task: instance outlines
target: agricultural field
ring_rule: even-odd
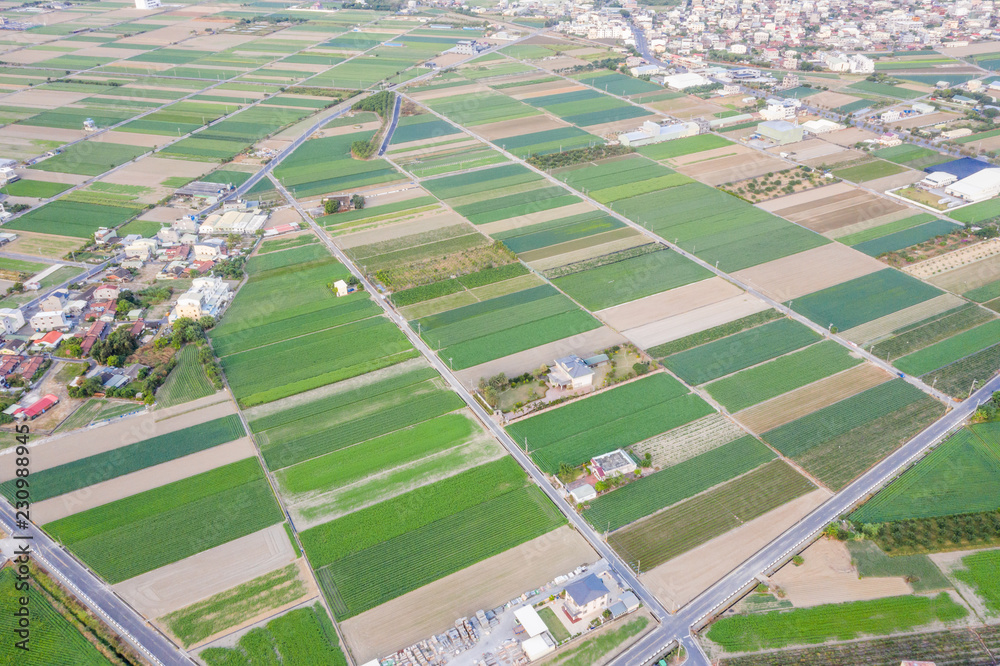
[[[879,160],[875,160],[870,162],[833,171],[833,175],[844,180],[860,183],[900,173],[906,170],[905,167],[887,161]]]
[[[90,238],[99,227],[116,227],[139,213],[139,207],[79,202],[60,199],[28,211],[14,220],[5,224],[5,228],[62,236],[69,236],[77,238]]]
[[[162,408],[173,406],[211,395],[215,390],[208,378],[202,365],[198,358],[199,348],[194,345],[187,345],[178,353],[176,365],[156,393],[157,404]]]
[[[388,163],[381,159],[363,160],[351,158],[351,145],[356,141],[369,141],[374,132],[360,132],[351,134],[312,139],[302,145],[274,170],[275,177],[297,198],[306,198],[334,192],[344,192],[359,187],[399,180],[404,177]]]
[[[548,284],[521,291],[457,308],[411,322],[411,326],[418,331],[422,338],[456,369],[466,368],[600,327],[600,323]]]
[[[951,158],[931,149],[904,143],[900,145],[877,150],[872,153],[879,158],[915,169],[921,169],[947,161]]]
[[[796,350],[819,340],[818,334],[799,323],[787,318],[783,318],[667,357],[664,364],[688,383],[698,385]]]
[[[973,354],[996,343],[1000,334],[1000,320],[993,320],[930,345],[918,351],[899,358],[893,364],[902,371],[915,376],[921,375]]]
[[[959,229],[955,224],[942,220],[934,220],[911,228],[887,234],[878,238],[852,245],[855,249],[871,256],[876,256],[905,249],[931,240],[940,236],[950,234]]]
[[[985,601],[987,609],[995,614],[1000,613],[1000,551],[992,550],[968,555],[962,558],[963,569],[955,571],[955,576],[973,588],[980,597]]]
[[[935,597],[919,596],[904,596],[842,604],[832,604],[781,612],[733,616],[717,620],[706,634],[707,639],[728,652],[743,652],[776,648],[791,645],[817,644],[833,639],[844,641],[864,635],[879,635],[899,633],[933,623],[953,623],[967,616],[969,610],[956,602],[945,592]]]
[[[333,666],[345,666],[347,662],[340,648],[336,631],[325,610],[319,603],[305,608],[299,608],[270,621],[266,625],[253,629],[240,638],[234,647],[211,647],[200,651],[199,656],[209,666],[226,666],[255,663],[259,660],[275,660],[280,658],[282,664],[329,664]]]
[[[257,459],[249,458],[45,524],[43,528],[110,583],[117,583],[280,522],[283,516]],[[224,529],[217,529],[218,515],[230,515],[237,518],[227,521]],[[132,546],[138,541],[147,545],[138,550]]]
[[[903,555],[890,557],[883,552],[870,540],[846,542],[852,561],[857,568],[859,577],[905,577],[916,593],[941,590],[951,588],[952,584],[933,561],[927,555]]]
[[[774,429],[761,436],[784,455],[789,457],[831,488],[837,490],[944,414],[944,406],[914,387],[899,379],[871,388]]]
[[[507,427],[508,432],[519,444],[528,441],[526,445],[537,465],[546,472],[554,474],[564,462],[576,467],[600,454],[631,445],[704,416],[714,411],[710,406],[668,375],[659,373],[581,399],[542,414],[520,420]]]
[[[665,160],[733,145],[730,141],[712,134],[705,134],[641,147],[640,153],[654,160]]]
[[[437,98],[426,103],[434,111],[461,125],[471,127],[484,124],[526,118],[541,114],[537,109],[499,93],[491,92],[483,92]]]
[[[36,170],[94,176],[99,175],[113,168],[130,161],[147,152],[145,148],[122,144],[89,141],[68,147],[60,153],[31,166]]]
[[[625,225],[611,216],[599,211],[592,211],[516,228],[508,231],[491,233],[492,237],[503,242],[511,251],[520,254],[534,251],[622,229]]]
[[[957,307],[916,322],[893,332],[891,337],[880,341],[869,348],[872,354],[890,361],[902,357],[949,338],[952,336],[995,319],[996,315],[985,309],[970,303],[966,303]]]

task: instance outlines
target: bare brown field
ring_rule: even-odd
[[[36,179],[65,184],[74,185],[81,184],[92,178],[92,176],[54,172],[50,172],[28,168],[21,170],[22,179]]]
[[[816,195],[812,203],[807,203],[782,209],[774,212],[809,229],[824,234],[861,221],[904,210],[911,210],[906,207],[860,189],[832,196],[820,196],[826,188],[804,192]]]
[[[153,148],[164,144],[170,139],[166,139],[161,135],[154,135],[129,132],[123,132],[111,131],[104,134],[108,141],[115,143],[140,147]]]
[[[467,227],[469,233],[475,232],[474,228],[466,222],[464,218],[452,211],[442,210],[434,210],[427,213],[418,219],[384,226],[375,229],[337,236],[337,244],[341,247],[346,249],[398,238],[413,236],[437,229],[451,226],[460,225]]]
[[[813,412],[822,408],[892,379],[889,374],[868,363],[863,364],[817,381],[734,414],[734,418],[751,431],[760,434]]]
[[[146,157],[131,164],[128,169],[121,169],[103,179],[103,182],[130,185],[146,185],[151,181],[160,181],[167,177],[178,176],[197,177],[209,172],[218,166],[215,163],[168,159],[157,157]]]
[[[144,212],[138,219],[166,223],[172,222],[183,214],[187,214],[187,209],[158,206]]]
[[[718,276],[713,277],[599,311],[598,315],[611,326],[619,330],[629,329],[683,313],[742,294],[743,290]]]
[[[593,564],[599,557],[581,536],[567,525],[554,531],[487,559],[340,623],[345,640],[356,662],[361,663],[390,653],[452,626],[457,618],[471,615],[481,608],[491,608],[504,603],[528,590],[535,589],[578,566]]]
[[[648,244],[649,240],[646,236],[637,233],[636,235],[579,250],[569,252],[533,262],[529,265],[534,269],[541,271],[596,257],[630,248]]]
[[[536,61],[537,66],[549,71],[556,72],[577,67],[590,65],[589,61],[567,55],[550,58],[542,61]]]
[[[841,336],[857,344],[864,346],[888,335],[893,331],[954,308],[967,302],[952,294],[943,294],[939,296],[879,318],[843,332]]]
[[[788,563],[771,576],[771,581],[785,592],[787,598],[795,607],[806,607],[830,603],[842,603],[911,594],[913,590],[903,577],[874,577],[860,578],[845,543],[833,539],[821,538],[802,552],[803,563],[798,566]]]
[[[757,153],[752,148],[738,144],[733,144],[717,148],[672,158],[668,161],[674,166],[678,168],[685,167],[708,162],[725,157],[736,156],[748,156]]]
[[[491,377],[501,372],[510,377],[515,377],[529,371],[535,370],[543,364],[551,364],[554,359],[573,354],[587,357],[600,350],[626,342],[624,337],[607,327],[603,326],[583,333],[556,341],[456,372],[457,377],[466,387],[475,387],[481,377]]]
[[[923,171],[908,170],[900,173],[865,182],[865,187],[883,193],[888,190],[909,185],[921,180],[924,176]]]
[[[19,229],[17,239],[7,244],[4,248],[7,252],[17,253],[49,258],[60,259],[71,251],[80,249],[82,239],[20,231]]]
[[[833,168],[841,164],[855,161],[866,157],[866,153],[853,149],[844,149],[843,151],[829,154],[821,157],[804,160],[800,160],[806,165],[815,168],[822,169]]]
[[[765,153],[755,151],[751,154],[731,156],[680,168],[679,171],[713,186],[740,180],[758,177],[764,174],[783,170],[789,167],[787,163],[776,157],[772,157]]]
[[[810,160],[836,154],[845,151],[843,147],[818,139],[809,139],[804,141],[775,147],[767,150],[772,153],[786,152],[799,161]]]
[[[916,127],[922,127],[944,123],[954,120],[961,117],[957,114],[942,112],[938,112],[909,118],[893,123],[894,126],[909,129]]]
[[[855,187],[842,181],[833,184],[807,191],[776,198],[758,204],[759,207],[766,211],[781,215],[786,210],[796,211],[811,206],[816,202],[824,199],[856,191]]]
[[[817,489],[793,500],[693,549],[642,574],[639,578],[662,603],[672,612],[681,608],[772,540],[791,527],[830,497],[832,493],[823,489]]]
[[[573,252],[603,245],[609,242],[628,239],[633,237],[640,236],[639,232],[629,227],[624,227],[594,235],[522,253],[518,256],[526,263],[530,263]]]
[[[784,302],[885,268],[884,263],[840,243],[829,243],[822,246],[736,272],[734,276],[745,281],[777,301]]]
[[[288,564],[297,558],[283,524],[277,524],[260,531],[201,552],[195,555],[116,584],[112,588],[147,617],[158,617],[224,591]]]
[[[586,130],[593,135],[600,136],[611,139],[617,139],[617,134],[633,130],[647,120],[657,122],[663,120],[662,116],[652,115],[646,116],[642,116],[635,118],[594,125],[586,126]]]
[[[25,125],[8,125],[0,129],[0,140],[5,140],[9,137],[15,140],[31,139],[49,141],[61,141],[66,143],[84,138],[88,135],[83,129],[70,129],[45,127]]]
[[[442,136],[435,136],[424,139],[420,139],[409,142],[390,145],[389,154],[405,152],[406,157],[416,156],[440,150],[454,150],[465,147],[478,146],[483,145],[481,141],[470,136],[466,135],[446,135]],[[464,140],[456,141],[449,143],[445,146],[430,148],[424,151],[418,150],[407,150],[411,148],[418,148],[424,146],[430,146],[445,140],[449,141],[465,136]]]
[[[834,239],[868,229],[873,228],[915,215],[917,211],[911,208],[905,208],[880,216],[842,227],[827,233],[827,237]]]
[[[721,301],[700,307],[690,311],[623,331],[634,343],[644,349],[661,344],[768,309],[768,305],[758,298],[747,294],[742,294]]]
[[[473,127],[475,133],[491,141],[500,143],[502,139],[512,136],[518,136],[524,134],[545,131],[569,126],[569,124],[548,115],[540,115],[530,117],[504,121]]]
[[[844,129],[824,134],[824,138],[838,145],[849,147],[867,139],[877,139],[878,135],[869,131],[853,127],[849,127]]]
[[[1000,279],[1000,254],[998,254],[924,279],[934,285],[952,292],[961,293],[980,287]]]
[[[117,448],[159,435],[171,432],[236,413],[235,405],[227,395],[218,393],[185,404],[117,421],[101,427],[75,431],[35,441],[31,446],[32,471],[40,471]],[[11,468],[0,473],[0,482],[13,478]],[[13,449],[7,449],[2,455],[11,453]]]
[[[981,150],[992,151],[1000,149],[1000,137],[996,136],[971,142],[964,144],[963,147],[971,148],[977,150]]]
[[[85,488],[36,503],[33,508],[36,521],[40,524],[47,523],[151,489],[254,456],[256,452],[252,442],[247,436],[218,446],[109,480],[91,485]]]
[[[668,114],[682,120],[688,120],[695,117],[710,117],[714,114],[727,110],[722,106],[690,96],[649,103],[649,107]]]
[[[565,80],[559,80],[542,83],[533,84],[507,90],[507,94],[515,99],[524,100],[547,95],[567,93],[587,89],[581,84],[572,84]]]
[[[477,228],[483,233],[489,235],[539,223],[585,213],[593,212],[597,209],[587,202],[580,202],[571,205],[528,214],[494,222],[478,225]]]
[[[841,93],[829,91],[824,91],[809,97],[809,104],[816,107],[821,107],[836,108],[859,100],[861,98]]]
[[[479,92],[483,92],[491,90],[487,86],[477,83],[471,83],[468,85],[458,86],[440,89],[417,92],[407,92],[409,96],[418,101],[426,101],[446,97],[455,96]]]

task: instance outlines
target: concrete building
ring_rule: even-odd
[[[800,104],[799,100],[780,98],[768,98],[766,101],[766,107],[760,111],[760,117],[767,121],[782,120],[790,120],[796,117],[798,108]]]
[[[222,313],[232,298],[232,293],[228,285],[219,277],[194,278],[190,289],[179,297],[176,305],[168,317],[168,321],[172,322],[179,318],[186,317],[196,319],[205,316],[211,316],[217,319]]]
[[[161,0],[135,0],[135,7],[138,9],[143,9],[147,10],[161,7]]]
[[[987,200],[1000,195],[1000,168],[987,168],[960,180],[946,187],[945,192],[952,196],[958,197],[971,203]]]
[[[603,581],[596,574],[591,574],[566,586],[565,591],[565,608],[567,613],[576,621],[607,606],[610,597],[610,593]]]
[[[901,119],[902,115],[900,111],[895,109],[890,109],[880,114],[879,118],[881,123],[888,123],[897,122]]]
[[[665,126],[653,121],[645,121],[639,130],[618,135],[622,145],[634,147],[662,142],[696,135],[700,133],[699,125],[694,122],[687,122],[677,123]]]
[[[681,91],[686,89],[711,84],[710,80],[698,74],[692,73],[685,73],[683,74],[676,74],[664,77],[664,85],[672,90]]]
[[[585,480],[581,479],[567,484],[566,488],[574,502],[578,504],[586,502],[597,497],[597,493],[594,487]]]
[[[548,633],[544,633],[537,636],[532,637],[527,640],[522,642],[521,647],[529,662],[534,662],[554,652],[556,647],[554,640]]]
[[[39,302],[39,310],[47,312],[60,311],[65,309],[67,303],[69,298],[69,292],[65,289],[56,289]]]
[[[803,129],[813,134],[820,134],[845,128],[844,125],[825,119],[817,119],[815,120],[808,121],[802,124]]]
[[[93,291],[93,298],[98,301],[111,300],[116,300],[121,292],[120,288],[116,285],[102,284]]]
[[[804,131],[802,126],[783,120],[774,120],[760,123],[757,128],[757,133],[761,136],[774,142],[779,145],[784,145],[797,142],[802,140],[804,135]]]
[[[341,279],[334,282],[334,286],[335,292],[337,297],[346,296],[350,293],[349,286],[346,281]]]
[[[932,113],[935,111],[935,107],[929,104],[921,102],[918,102],[911,105],[912,110],[919,114],[924,115]]]
[[[874,60],[861,54],[853,54],[848,59],[850,72],[857,74],[872,74],[875,70],[875,65]]]
[[[943,171],[931,173],[918,183],[919,186],[928,189],[935,189],[945,187],[958,181],[958,176]]]
[[[49,312],[40,312],[31,317],[30,322],[32,329],[38,332],[60,329],[67,329],[69,324],[62,310]]]
[[[124,251],[127,258],[140,259],[147,262],[153,255],[157,248],[157,242],[155,238],[140,238],[131,242],[124,247]]]
[[[577,389],[592,386],[595,372],[579,356],[572,355],[555,360],[547,379],[549,384],[566,389]]]
[[[0,332],[7,335],[14,334],[24,326],[25,322],[22,312],[19,308],[0,308]]]
[[[622,449],[618,449],[594,458],[591,460],[591,470],[598,479],[602,480],[612,477],[620,476],[634,473],[638,468],[633,459]]]
[[[651,76],[660,72],[660,67],[655,65],[647,64],[630,68],[631,76],[638,77],[646,75]]]
[[[225,241],[219,238],[209,238],[194,243],[193,248],[195,260],[199,261],[214,260],[219,259],[226,256],[227,249]]]

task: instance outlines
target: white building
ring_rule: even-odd
[[[224,240],[217,238],[209,238],[194,243],[193,248],[195,260],[199,261],[210,260],[215,260],[225,256],[227,248]]]
[[[572,355],[555,360],[548,376],[548,382],[555,386],[568,389],[577,389],[592,386],[595,372],[579,356]]]
[[[673,90],[682,91],[686,89],[711,84],[710,80],[698,74],[692,73],[685,73],[683,74],[676,74],[664,77],[664,85]]]
[[[931,173],[918,183],[919,186],[928,189],[935,189],[945,187],[954,183],[959,179],[953,174],[941,171]]]
[[[555,651],[556,646],[553,638],[547,632],[542,634],[532,637],[522,642],[521,647],[530,663],[542,658]]]
[[[24,326],[25,322],[23,315],[19,308],[0,308],[0,331],[7,335],[16,333],[20,328]]]
[[[766,107],[760,111],[760,117],[767,121],[778,120],[790,120],[796,117],[799,104],[798,100],[781,98],[768,98]]]
[[[898,122],[902,116],[900,111],[895,109],[891,109],[880,114],[879,118],[882,123],[887,123]]]
[[[346,296],[350,293],[349,290],[349,286],[346,281],[341,279],[334,282],[334,287],[337,297]]]
[[[646,75],[651,76],[660,72],[660,67],[655,65],[647,64],[630,68],[631,76],[638,77]]]
[[[533,606],[525,606],[514,611],[514,616],[518,623],[522,626],[529,637],[537,636],[547,631],[547,626]]]
[[[875,61],[861,54],[853,54],[848,59],[849,67],[851,73],[862,74],[872,74],[875,70]]]
[[[54,311],[52,312],[40,312],[31,317],[30,322],[31,327],[36,331],[49,331],[59,329],[66,329],[69,325],[63,311]]]
[[[632,458],[622,449],[617,449],[592,459],[591,464],[591,468],[595,476],[599,479],[603,480],[610,477],[620,476],[633,473],[638,469],[636,464]]]
[[[232,298],[232,293],[228,285],[219,277],[194,278],[190,289],[179,297],[175,307],[168,317],[168,321],[172,322],[179,318],[186,317],[196,319],[205,316],[217,318],[221,315]]]
[[[910,107],[916,112],[922,115],[933,113],[935,109],[932,105],[921,102],[917,102]]]
[[[969,202],[977,202],[986,200],[1000,195],[1000,168],[987,168],[960,180],[944,189],[947,194],[964,199]]]
[[[147,9],[145,10],[153,9],[161,7],[161,0],[135,0],[135,7],[138,9]]]
[[[735,84],[724,84],[722,91],[722,96],[739,94],[741,89],[739,85]]]
[[[39,310],[46,312],[51,312],[64,310],[68,300],[69,294],[68,290],[62,289],[56,289],[39,302]]]
[[[639,130],[622,134],[618,137],[622,145],[635,147],[698,135],[700,131],[698,124],[694,122],[684,122],[664,126],[652,121],[645,121]]]
[[[131,242],[124,247],[125,254],[127,258],[140,259],[144,261],[148,261],[156,251],[157,247],[157,242],[155,238],[140,238]]]

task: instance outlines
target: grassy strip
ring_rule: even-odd
[[[647,351],[655,358],[661,359],[676,353],[726,337],[777,319],[781,317],[781,313],[773,309],[769,309],[762,312],[754,314],[714,327],[651,348]]]

